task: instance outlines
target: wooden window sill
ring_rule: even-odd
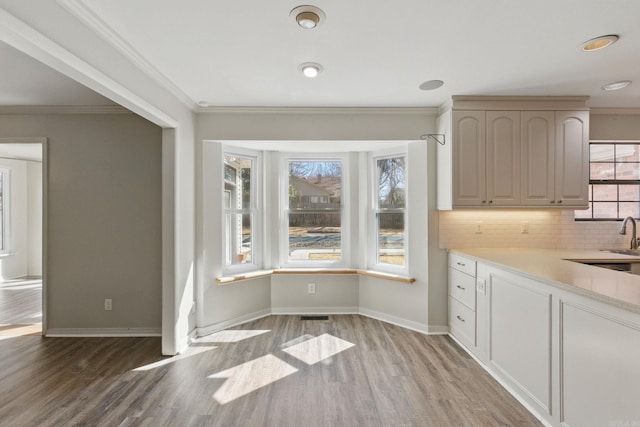
[[[216,278],[217,285],[225,285],[241,281],[254,279],[274,275],[314,275],[318,274],[327,275],[358,275],[372,277],[404,283],[413,283],[417,280],[415,278],[371,270],[343,269],[324,269],[302,268],[294,269],[259,270],[237,275]]]

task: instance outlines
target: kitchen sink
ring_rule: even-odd
[[[640,250],[638,249],[605,249],[604,251],[612,253],[628,255],[640,257]]]

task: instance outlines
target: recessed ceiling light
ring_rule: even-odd
[[[290,12],[290,16],[293,18],[297,25],[305,29],[312,29],[317,27],[325,19],[325,15],[323,11],[315,6],[307,5],[303,5],[295,8]]]
[[[630,80],[622,80],[624,81],[619,81],[610,83],[603,86],[602,87],[601,89],[607,91],[612,91],[622,89],[626,87],[632,83]]]
[[[427,91],[430,90],[434,90],[443,86],[444,82],[441,80],[430,80],[423,82],[419,87],[419,89]]]
[[[306,62],[308,63],[304,63],[300,64],[298,68],[303,74],[304,75],[309,78],[314,78],[320,73],[324,70],[321,64],[310,62]]]
[[[619,40],[619,36],[615,35],[604,35],[606,36],[601,36],[587,41],[583,43],[581,47],[583,51],[594,51],[602,49],[607,47]]]

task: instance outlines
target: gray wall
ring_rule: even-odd
[[[0,115],[0,137],[48,137],[48,225],[47,248],[48,256],[47,307],[49,331],[63,333],[67,330],[100,329],[141,330],[160,332],[161,323],[162,265],[161,179],[162,141],[160,128],[133,114],[93,115],[56,114],[52,115]],[[113,311],[103,311],[104,298],[113,298]]]

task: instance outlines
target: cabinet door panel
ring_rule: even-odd
[[[523,392],[549,414],[551,409],[551,294],[526,285],[526,279],[515,279],[491,272],[489,279],[490,289],[490,344],[490,363]]]
[[[556,112],[556,137],[555,174],[555,195],[556,203],[574,206],[587,207],[588,199],[588,182],[589,178],[588,161],[588,139],[589,121],[588,112],[584,111],[577,112]]]
[[[521,179],[522,185],[522,205],[537,206],[551,206],[554,199],[554,179],[555,171],[554,167],[555,147],[555,113],[551,111],[526,111],[521,113],[522,161]]]
[[[485,180],[486,168],[486,117],[486,113],[482,111],[454,111],[453,116],[452,136],[455,143],[453,157],[453,206],[483,206],[486,202],[486,184]]]
[[[487,111],[487,201],[488,205],[509,206],[515,206],[520,205],[521,180],[520,166],[521,158],[520,111]]]

